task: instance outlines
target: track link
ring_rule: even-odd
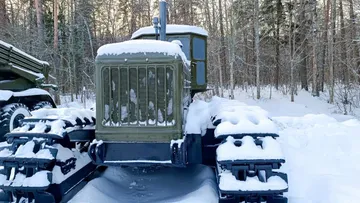
[[[0,143],[0,165],[3,169],[0,175],[0,187],[3,191],[0,201],[9,202],[60,202],[63,197],[75,186],[95,170],[96,167],[92,164],[87,152],[87,145],[94,139],[95,123],[93,112],[85,110],[71,109],[41,109],[32,112],[33,116],[22,120],[20,127],[5,135],[8,141]]]
[[[280,152],[279,146],[274,138],[270,136],[260,138],[249,136],[245,136],[241,139],[235,139],[230,136],[217,147],[217,165],[216,170],[219,187],[220,199],[223,202],[235,202],[256,203],[260,202],[275,203],[287,203],[287,199],[281,195],[288,190],[287,175],[283,173],[277,172],[275,170],[279,169],[285,161]]]
[[[287,198],[283,196],[283,193],[288,191],[288,180],[286,174],[278,171],[285,161],[280,145],[276,139],[278,136],[276,128],[272,121],[268,117],[261,115],[259,110],[253,107],[242,106],[233,109],[226,107],[220,108],[212,118],[212,122],[215,127],[215,137],[221,141],[216,150],[216,173],[217,177],[220,202],[225,203],[237,203],[241,202],[250,203],[258,203],[262,202],[273,203],[287,203]]]

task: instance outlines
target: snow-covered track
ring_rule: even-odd
[[[228,201],[240,202],[245,201],[245,203],[259,202],[276,203],[286,203],[287,199],[281,195],[288,190],[287,175],[279,172],[273,171],[280,168],[285,161],[281,152],[280,146],[273,137],[258,137],[254,136],[245,136],[240,139],[235,139],[230,136],[219,145],[216,152],[217,158],[217,164],[216,171],[219,188],[219,195],[221,199]]]
[[[214,116],[212,120],[215,130],[215,137],[222,140],[216,150],[216,170],[220,201],[223,202],[236,202],[255,203],[259,202],[276,203],[287,203],[287,198],[283,197],[283,193],[288,191],[288,184],[287,175],[277,171],[285,161],[280,145],[276,139],[278,136],[276,128],[270,119],[266,117],[259,118],[255,118],[255,114],[250,116],[242,115],[240,121],[233,112],[242,113],[245,112],[231,110],[231,113],[219,112],[219,116]],[[241,124],[242,121],[246,124]]]
[[[70,112],[68,109],[41,109],[34,112],[32,117],[23,119],[20,127],[5,135],[7,141],[0,144],[0,165],[4,168],[0,175],[0,187],[3,191],[0,201],[13,202],[17,202],[21,199],[25,199],[29,202],[35,200],[35,202],[58,202],[77,185],[90,174],[95,170],[96,166],[92,164],[87,152],[87,145],[94,139],[95,129],[95,120],[93,111],[72,109]]]

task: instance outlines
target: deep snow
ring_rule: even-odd
[[[360,186],[360,150],[358,146],[360,146],[360,121],[351,116],[336,114],[336,107],[327,103],[322,99],[312,97],[309,93],[302,91],[295,97],[295,103],[290,102],[290,97],[283,95],[279,92],[273,92],[271,100],[267,99],[270,91],[262,91],[263,99],[255,101],[252,96],[253,92],[248,92],[236,90],[235,99],[250,105],[259,106],[267,111],[276,124],[279,130],[280,137],[278,139],[286,162],[281,170],[288,174],[289,184],[289,192],[284,194],[289,198],[289,203],[357,203],[360,198],[359,190]],[[133,171],[129,169],[109,168],[102,177],[95,179],[88,183],[82,191],[75,196],[71,202],[177,202],[181,201],[189,203],[217,202],[217,198],[215,180],[208,167],[199,167],[182,170],[169,168],[151,172]],[[173,189],[179,186],[181,190]]]

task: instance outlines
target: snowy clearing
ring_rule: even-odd
[[[264,98],[259,101],[252,99],[251,92],[236,90],[235,99],[250,105],[259,106],[268,112],[270,117],[276,124],[280,136],[278,140],[286,162],[280,171],[288,173],[289,185],[289,192],[285,193],[291,203],[357,203],[360,196],[358,192],[360,188],[360,164],[359,160],[360,156],[360,135],[360,121],[353,116],[337,114],[336,107],[329,104],[321,98],[314,98],[309,93],[301,91],[295,98],[295,102],[291,103],[289,97],[283,95],[279,92],[273,92],[271,100]],[[181,169],[167,168],[150,171],[133,171],[129,169],[113,168],[107,169],[104,175],[88,183],[82,191],[75,196],[71,202],[181,202],[194,203],[217,202],[216,184],[214,175],[209,167],[198,166],[194,169]],[[173,189],[179,185],[181,191]],[[203,104],[207,103],[203,101],[194,101]],[[265,97],[268,92],[262,93]]]

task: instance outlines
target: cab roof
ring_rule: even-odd
[[[166,34],[183,34],[188,33],[195,34],[207,37],[208,36],[208,32],[202,28],[196,26],[186,25],[185,25],[170,24],[166,25]],[[154,35],[155,33],[155,28],[152,26],[147,26],[149,27],[145,27],[141,28],[135,32],[133,34],[131,38],[134,39],[144,35]]]

